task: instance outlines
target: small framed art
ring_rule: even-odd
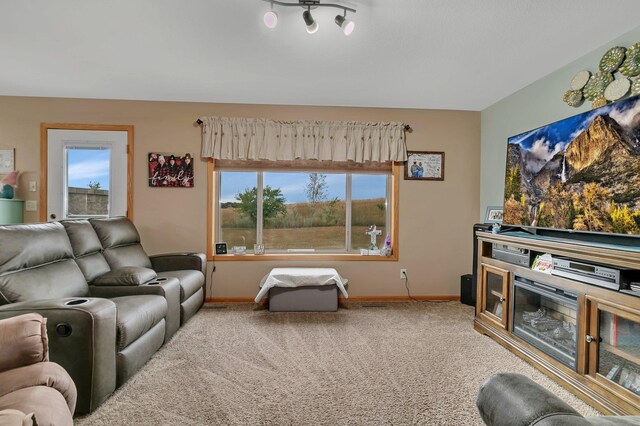
[[[404,180],[419,180],[444,181],[445,152],[419,151],[407,151],[408,157],[407,163],[405,166],[405,171]]]
[[[14,171],[14,149],[7,149],[3,150],[0,150],[0,173],[9,173]]]
[[[502,223],[503,217],[503,207],[501,206],[488,206],[486,212],[485,219],[485,223],[498,223],[498,224]]]

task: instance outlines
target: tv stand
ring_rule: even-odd
[[[617,415],[640,415],[640,297],[562,277],[532,270],[530,267],[536,255],[547,253],[589,263],[596,263],[636,273],[640,272],[640,239],[600,235],[596,236],[546,230],[532,234],[518,230],[496,233],[475,231],[478,242],[477,265],[477,298],[474,329],[490,337],[602,412]],[[494,243],[530,250],[529,268],[494,258],[492,248]]]

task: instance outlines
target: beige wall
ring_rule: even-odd
[[[17,197],[38,200],[38,192],[28,192],[28,181],[39,179],[39,154],[40,122],[111,124],[129,124],[135,126],[134,221],[140,232],[145,249],[151,254],[167,251],[193,250],[206,251],[206,160],[195,161],[195,188],[148,188],[147,183],[146,153],[154,151],[190,152],[197,158],[200,151],[200,128],[194,124],[196,118],[209,115],[255,117],[289,120],[305,119],[322,120],[400,121],[410,124],[414,130],[407,135],[408,150],[445,151],[445,182],[400,181],[400,254],[398,262],[359,261],[355,262],[298,262],[297,266],[332,266],[350,280],[350,294],[357,297],[406,295],[404,284],[399,278],[399,268],[407,268],[412,295],[436,296],[459,295],[459,275],[471,272],[472,248],[472,224],[476,221],[479,208],[480,148],[480,113],[459,111],[328,107],[221,104],[0,97],[0,149],[16,148],[16,168],[22,171]],[[260,279],[271,267],[296,265],[296,262],[266,262],[216,262],[214,273],[209,263],[209,297],[254,297]],[[38,213],[26,212],[25,221],[38,221]]]

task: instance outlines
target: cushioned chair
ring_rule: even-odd
[[[179,280],[180,286],[180,308],[181,324],[185,323],[200,309],[204,302],[204,290],[206,263],[206,257],[201,253],[185,253],[163,254],[149,257],[145,252],[140,242],[140,237],[133,223],[123,216],[118,218],[93,219],[89,220],[96,232],[102,245],[104,257],[112,270],[116,270],[127,267],[151,268],[156,271],[159,278],[175,278]]]
[[[77,391],[72,379],[60,365],[48,361],[48,347],[46,327],[46,320],[40,315],[33,313],[18,316],[0,321],[0,425],[35,425],[34,416],[39,426],[55,425],[60,426],[73,426],[72,414],[75,410]]]
[[[108,299],[91,297],[91,291],[83,274],[74,260],[73,251],[64,226],[58,222],[41,224],[0,226],[0,319],[11,317],[28,312],[38,312],[47,318],[51,360],[61,365],[73,379],[78,390],[77,413],[88,413],[103,402],[115,389],[135,373],[163,344],[165,336],[165,318],[167,311],[167,303],[164,297],[156,295],[121,296]]]
[[[73,250],[76,262],[90,286],[92,296],[110,298],[121,296],[148,294],[156,294],[164,297],[167,303],[166,325],[164,342],[168,341],[180,327],[180,308],[181,288],[177,278],[158,278],[156,273],[153,269],[138,267],[122,267],[118,269],[112,270],[103,254],[100,240],[93,227],[88,220],[66,220],[61,222],[65,228]]]
[[[523,375],[512,373],[501,373],[491,377],[481,385],[476,403],[482,418],[486,425],[493,426],[561,426],[618,425],[640,425],[640,417],[634,416],[618,416],[584,417],[549,391]]]

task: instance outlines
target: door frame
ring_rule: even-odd
[[[59,123],[41,123],[40,130],[40,195],[39,218],[41,222],[47,222],[48,200],[48,130],[74,130],[97,131],[127,131],[127,171],[128,176],[127,191],[127,218],[133,221],[133,159],[134,125],[113,125],[91,124]]]

